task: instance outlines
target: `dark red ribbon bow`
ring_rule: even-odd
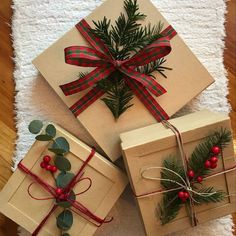
[[[107,223],[111,222],[114,218],[108,218],[110,219],[105,218],[103,219],[93,214],[92,212],[79,202],[70,198],[70,192],[72,191],[76,184],[80,182],[81,180],[88,179],[90,180],[90,184],[88,188],[84,191],[75,195],[79,195],[87,191],[90,187],[92,183],[92,181],[88,178],[81,178],[83,175],[83,171],[87,165],[90,160],[91,160],[95,153],[95,149],[92,149],[90,154],[81,167],[77,173],[63,190],[63,199],[60,198],[62,197],[56,194],[56,189],[47,183],[38,176],[36,175],[32,172],[20,162],[17,167],[22,171],[28,175],[38,184],[42,187],[49,193],[50,193],[52,197],[44,198],[42,199],[33,197],[29,190],[32,185],[32,184],[29,185],[28,190],[29,195],[33,198],[37,200],[40,200],[55,199],[55,202],[53,206],[49,212],[40,223],[32,234],[32,236],[36,236],[42,228],[52,213],[56,210],[58,206],[57,201],[63,200],[64,201],[70,202],[73,207],[71,210],[85,219],[92,223],[98,227],[102,225],[103,223]]]
[[[91,48],[84,46],[72,46],[65,48],[65,62],[72,65],[87,67],[97,67],[84,77],[60,86],[63,92],[66,96],[74,94],[89,88],[90,87],[94,87],[74,104],[69,109],[77,116],[96,100],[104,94],[102,90],[96,86],[97,82],[108,77],[112,73],[116,70],[118,70],[123,73],[126,84],[130,87],[135,94],[147,108],[157,121],[165,120],[169,118],[169,117],[160,105],[156,101],[150,93],[157,97],[165,93],[166,91],[153,77],[143,74],[135,70],[138,66],[142,66],[168,55],[171,51],[170,40],[178,33],[169,25],[165,30],[161,32],[162,37],[158,39],[151,44],[147,46],[129,59],[122,61],[116,60],[113,58],[105,44],[91,32],[91,28],[84,18],[75,26],[78,30],[89,43],[93,47]]]

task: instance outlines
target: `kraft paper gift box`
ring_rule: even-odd
[[[106,159],[96,152],[85,168],[83,177],[90,178],[92,182],[91,187],[85,192],[76,197],[77,201],[82,204],[93,213],[102,219],[109,216],[109,212],[117,200],[127,184],[127,178],[121,171]],[[5,215],[32,233],[47,214],[53,206],[54,200],[36,200],[29,196],[27,191],[28,187],[34,180],[23,172],[18,168],[11,177],[3,189],[0,194],[0,211]],[[22,162],[28,169],[52,186],[55,186],[55,182],[49,172],[44,169],[40,168],[40,163],[44,155],[53,155],[48,151],[49,141],[44,142],[36,141],[32,146]],[[91,148],[84,144],[62,128],[55,126],[57,131],[57,136],[65,137],[70,145],[70,152],[65,155],[71,161],[71,172],[76,173],[91,153]],[[73,213],[73,224],[68,232],[71,236],[75,235],[86,236],[93,235],[98,227],[89,222],[79,214]],[[46,236],[53,235],[53,236],[60,235],[60,231],[57,227],[56,222],[56,218],[63,208],[58,207],[48,219],[38,235]],[[31,193],[34,197],[41,198],[50,197],[51,195],[43,189],[43,187],[37,184],[31,185]],[[73,188],[74,193],[79,193],[88,187],[88,182],[82,181]],[[106,227],[105,223],[102,227]]]
[[[177,34],[171,41],[172,52],[166,57],[167,61],[164,65],[174,70],[166,71],[167,80],[157,72],[153,73],[156,77],[159,84],[168,91],[155,99],[170,117],[185,105],[213,82],[214,80],[204,67],[190,50],[180,37]],[[155,119],[138,98],[134,97],[130,104],[135,104],[121,115],[116,122],[110,111],[101,99],[98,99],[85,110],[77,116],[78,121],[82,124],[109,158],[114,161],[121,156],[119,134],[124,132],[156,123]],[[46,80],[68,107],[70,107],[75,103],[86,93],[92,89],[90,88],[69,96],[65,96],[59,86],[73,81],[77,79],[80,72],[87,72],[88,68],[73,66],[65,63],[64,48],[74,45],[91,47],[75,27],[74,27],[52,45],[39,55],[33,62],[35,66]],[[124,12],[124,0],[107,0],[89,15],[85,19],[91,27],[95,27],[92,21],[102,20],[104,16],[112,20],[111,25],[117,19],[121,12]],[[153,26],[160,21],[164,23],[164,30],[169,24],[152,3],[148,0],[138,0],[139,10],[147,16],[145,20],[139,22],[146,25],[150,22]]]
[[[159,167],[163,166],[163,162],[169,156],[178,153],[177,141],[173,132],[159,123],[132,131],[121,134],[122,148],[124,156],[124,160],[130,181],[143,222],[144,227],[148,236],[160,235],[164,235],[185,229],[191,226],[189,218],[187,215],[186,208],[182,206],[176,218],[166,224],[162,225],[156,213],[157,208],[162,199],[163,194],[145,195],[162,189],[160,181],[149,180],[142,178],[141,174],[143,169],[155,166]],[[201,143],[206,136],[222,127],[231,130],[230,120],[227,116],[206,111],[201,111],[170,120],[170,123],[176,127],[182,135],[183,142],[187,158],[190,156],[197,144]],[[205,204],[195,206],[196,216],[199,224],[223,216],[230,214],[236,211],[236,199],[235,195],[236,191],[236,170],[207,179],[201,183],[205,186],[212,186],[217,190],[221,190],[232,196],[228,196],[222,202]],[[233,148],[233,141],[228,145],[223,151],[223,158],[219,159],[217,168],[212,173],[222,172],[224,166],[226,170],[234,167],[236,163]],[[155,169],[150,175],[156,177],[160,176],[160,169]],[[137,197],[144,195],[144,197]]]

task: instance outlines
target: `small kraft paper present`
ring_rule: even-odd
[[[215,81],[186,45],[174,29],[164,18],[152,3],[148,0],[107,0],[47,49],[36,58],[33,63],[42,75],[94,139],[112,161],[121,156],[119,134],[131,130],[153,124],[162,120],[166,120],[207,87]]]
[[[125,164],[133,191],[137,202],[146,232],[147,236],[164,235],[185,229],[189,227],[194,227],[204,222],[232,213],[236,211],[236,160],[234,156],[233,145],[231,134],[230,118],[224,115],[213,113],[209,111],[201,111],[188,115],[121,134],[122,146]]]
[[[72,236],[76,235],[85,236],[93,235],[100,226],[104,227],[108,223],[112,224],[112,217],[108,214],[127,184],[127,178],[120,170],[94,150],[77,139],[63,129],[56,125],[48,124],[46,129],[36,136],[36,141],[31,148],[22,161],[18,164],[18,168],[11,177],[3,189],[0,194],[0,211],[5,215],[29,231],[32,235],[53,236],[59,235],[68,236]],[[30,123],[29,129],[33,133],[38,133],[42,128],[42,122],[36,120]]]

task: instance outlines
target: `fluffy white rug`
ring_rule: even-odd
[[[92,145],[93,141],[85,132],[45,81],[38,74],[30,61],[62,35],[83,17],[90,13],[94,8],[100,4],[103,0],[19,0],[13,0],[13,7],[14,11],[13,20],[13,44],[15,51],[15,62],[16,66],[14,74],[17,92],[15,106],[16,104],[16,120],[18,132],[18,136],[14,160],[16,164],[22,159],[33,141],[32,137],[27,130],[27,126],[30,121],[35,118],[40,118],[54,121]],[[188,112],[205,108],[228,113],[230,108],[226,98],[228,92],[226,74],[223,65],[223,59],[224,37],[225,36],[224,25],[226,6],[224,0],[153,0],[154,3],[185,40],[190,47],[215,78],[216,83],[204,92],[183,110],[181,114]],[[97,235],[104,235],[119,236],[134,235],[139,236],[144,235],[137,211],[129,190],[128,188],[113,209],[111,214],[115,217],[114,222],[100,229]],[[232,235],[232,221],[230,216],[228,216],[187,231],[178,235],[202,235],[213,236]],[[28,234],[20,229],[20,235],[26,235]]]

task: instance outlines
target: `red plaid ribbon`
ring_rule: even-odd
[[[89,43],[93,47],[91,48],[84,46],[72,46],[65,48],[65,62],[72,65],[87,67],[97,67],[95,69],[85,76],[72,82],[60,86],[60,87],[66,96],[74,94],[89,88],[90,87],[94,87],[73,105],[70,108],[76,117],[90,105],[104,94],[102,90],[96,86],[97,82],[108,77],[113,71],[118,70],[124,74],[125,82],[133,91],[154,117],[158,121],[165,120],[169,118],[169,117],[160,105],[156,101],[151,94],[151,93],[157,97],[165,93],[167,91],[152,77],[141,73],[134,70],[139,66],[143,66],[158,59],[163,58],[171,52],[170,40],[178,33],[169,25],[165,30],[161,32],[162,37],[158,39],[151,44],[147,46],[129,59],[122,61],[116,60],[113,58],[105,44],[91,32],[91,28],[84,18],[75,26],[78,30]]]

